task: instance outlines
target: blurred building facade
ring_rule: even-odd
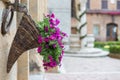
[[[119,35],[120,37],[120,30],[119,32],[120,28],[120,0],[87,0],[86,6],[87,8],[87,33],[90,34],[94,34],[96,40],[99,41],[116,41],[118,37]]]

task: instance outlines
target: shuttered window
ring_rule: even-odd
[[[87,0],[86,6],[88,10],[89,8],[90,10],[90,0]]]
[[[117,1],[117,9],[120,10],[120,1]]]
[[[100,26],[98,24],[94,24],[96,25],[93,25],[93,32],[94,36],[99,36],[100,34]]]
[[[101,2],[102,6],[101,4],[102,8],[103,9],[108,9],[108,1],[106,0],[102,0],[102,4]]]

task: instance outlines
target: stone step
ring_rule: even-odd
[[[70,47],[80,47],[80,44],[70,44]]]
[[[74,53],[69,54],[65,54],[65,56],[80,57],[101,57],[109,55],[109,52],[105,51],[103,51],[103,52],[95,54],[90,54],[92,53],[88,54],[79,54],[81,53],[77,54],[72,54]],[[72,52],[72,51],[71,50],[71,52]]]
[[[75,45],[70,45],[70,49],[73,51],[80,50],[80,47],[82,47],[78,44],[73,44]]]
[[[80,41],[79,38],[70,38],[70,42],[76,42]]]
[[[70,35],[70,41],[79,41],[80,39],[79,40],[79,35],[75,34],[71,34],[73,35]]]
[[[72,52],[74,51],[69,51],[68,53],[67,50],[65,56],[78,57],[103,57],[109,55],[109,52],[105,51],[99,52],[101,53],[97,53],[95,54],[96,53],[92,54],[91,53],[83,54],[78,52],[80,51],[76,51],[76,55],[75,53]],[[68,54],[69,53],[71,54]]]
[[[77,34],[71,34],[70,37],[79,37],[81,35]]]
[[[64,55],[68,56],[79,57],[100,57],[109,55],[109,52],[108,51],[104,51],[100,49],[96,48],[83,48],[85,49],[81,49],[74,51],[76,50],[72,50],[64,51],[67,53]]]
[[[79,50],[80,50],[80,46],[81,48],[80,44],[79,35],[77,34],[71,34],[70,37],[70,50],[74,51]]]
[[[70,41],[70,44],[80,44],[80,43],[79,39],[78,41]]]

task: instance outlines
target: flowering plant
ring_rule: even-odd
[[[64,46],[62,42],[63,38],[67,36],[67,34],[63,32],[59,29],[58,25],[60,22],[56,17],[55,19],[55,15],[53,14],[54,13],[50,14],[44,17],[43,21],[39,22],[38,23],[40,34],[38,37],[38,42],[40,45],[37,50],[39,54],[43,56],[43,65],[46,70],[50,67],[51,68],[58,66],[56,65],[61,65],[61,61],[64,53]]]

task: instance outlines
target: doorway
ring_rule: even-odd
[[[117,31],[118,25],[114,23],[110,23],[108,24],[107,25],[107,41],[117,41]]]

